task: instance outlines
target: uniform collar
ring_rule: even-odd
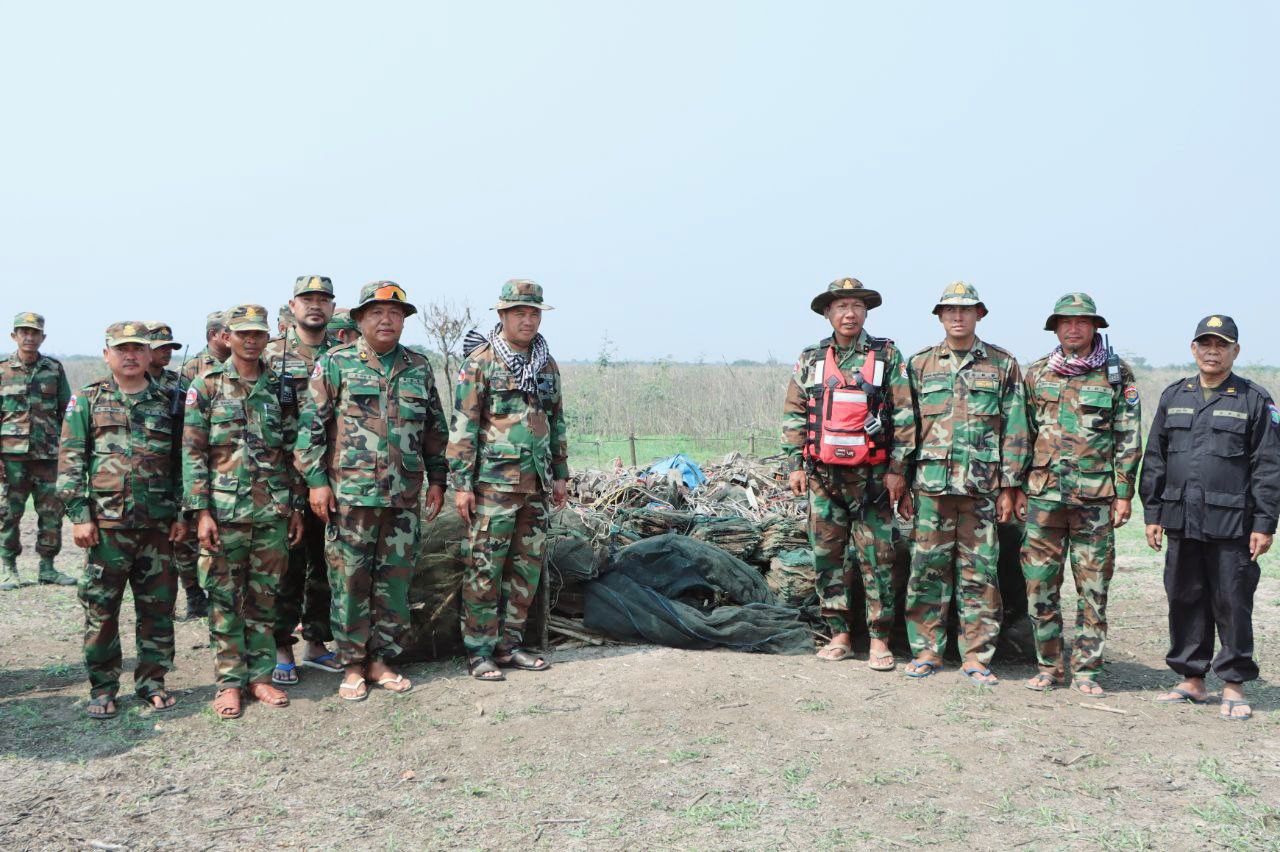
[[[1241,398],[1245,389],[1244,382],[1232,371],[1215,390],[1208,400],[1201,400],[1206,404],[1220,398]],[[1203,387],[1198,373],[1183,383],[1183,389],[1192,392],[1201,392]]]
[[[985,345],[981,339],[975,336],[973,346],[968,350],[969,354],[974,360],[986,357],[986,352]],[[935,354],[941,358],[950,358],[953,352],[945,339],[935,348]]]
[[[391,377],[384,370],[381,356],[369,346],[367,340],[362,336],[356,344],[360,359],[378,373]],[[405,360],[404,347],[397,342],[397,346],[386,354],[394,357],[391,370],[391,375],[395,372],[397,367]]]
[[[45,358],[44,354],[38,354],[36,360],[29,365],[26,364],[21,360],[19,352],[15,350],[10,356],[8,360],[16,367],[23,369],[33,369],[40,365]]]
[[[868,352],[869,344],[869,336],[864,328],[860,331],[858,335],[848,348],[841,348],[835,341],[834,335],[830,338],[831,344],[839,351],[852,351],[862,353]]]
[[[239,381],[241,378],[236,368],[232,357],[228,357],[226,361],[222,363],[222,373],[234,381]],[[254,383],[255,387],[268,377],[268,366],[265,360],[260,356],[258,361],[259,365],[259,375],[257,379]]]

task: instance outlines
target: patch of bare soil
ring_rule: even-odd
[[[599,848],[901,848],[921,845],[986,848],[1280,847],[1280,692],[1265,679],[1252,687],[1256,719],[1240,725],[1217,720],[1217,707],[1155,706],[1151,698],[1176,680],[1163,664],[1166,634],[1159,559],[1128,543],[1113,588],[1106,699],[1088,699],[1062,689],[1043,696],[1020,687],[1031,666],[995,666],[1004,681],[993,690],[969,685],[952,667],[923,682],[867,670],[865,656],[832,665],[817,660],[623,646],[562,652],[549,673],[514,673],[504,685],[472,681],[457,660],[407,667],[418,688],[403,698],[376,689],[362,705],[338,700],[338,677],[306,669],[285,711],[250,703],[241,721],[220,722],[210,713],[212,661],[203,622],[179,623],[177,671],[169,678],[181,701],[175,712],[156,717],[128,698],[118,720],[97,723],[82,715],[88,689],[80,654],[81,615],[74,590],[30,585],[0,598],[0,848]],[[1257,643],[1264,676],[1275,676],[1273,648],[1280,635],[1280,581],[1268,576],[1256,596]],[[78,573],[80,558],[68,534],[62,569]],[[132,666],[132,616],[123,618],[127,671]]]

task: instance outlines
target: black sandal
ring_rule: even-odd
[[[495,660],[501,668],[514,668],[531,671],[543,671],[551,667],[544,657],[534,655],[522,648],[516,648],[509,651],[504,655],[495,655]]]
[[[149,711],[153,713],[164,713],[173,710],[178,700],[173,695],[163,688],[160,688],[149,691],[143,695],[143,699],[146,704]],[[161,704],[158,708],[153,702],[153,699],[158,697],[161,698]]]
[[[485,681],[505,681],[505,675],[491,657],[474,657],[469,659],[467,664],[469,673],[474,679]],[[497,676],[490,676],[496,673]]]
[[[115,696],[107,694],[102,694],[95,697],[91,698],[86,706],[85,713],[89,718],[101,721],[113,719],[118,715],[118,706],[108,711],[107,706],[115,704]],[[91,708],[101,708],[102,712],[98,713],[91,712]]]

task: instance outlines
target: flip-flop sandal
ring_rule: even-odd
[[[904,671],[905,676],[916,679],[923,679],[931,676],[941,668],[941,664],[928,660],[922,661],[912,661]]]
[[[218,691],[213,702],[213,708],[216,716],[221,720],[226,721],[238,719],[243,715],[243,703],[239,688],[226,688]]]
[[[176,706],[177,702],[176,698],[170,693],[163,689],[157,689],[149,692],[141,697],[147,706],[147,710],[153,714],[164,713],[172,711]],[[155,697],[161,697],[161,706],[157,707],[152,702]]]
[[[982,679],[988,677],[994,677],[989,668],[983,667],[974,667],[972,668],[962,668],[961,672],[963,676],[977,684],[985,686],[996,686],[999,682],[998,678],[989,681]]]
[[[1105,691],[1094,680],[1087,678],[1076,678],[1072,685],[1073,690],[1085,697],[1096,698],[1102,698],[1107,697]],[[1081,687],[1083,685],[1092,685],[1098,687],[1098,691],[1091,691]]]
[[[397,695],[404,695],[409,693],[413,690],[414,684],[399,673],[394,675],[386,675],[376,681],[377,686],[387,691]],[[408,683],[407,687],[400,689],[395,689],[389,688],[389,684],[398,685],[402,683]]]
[[[343,667],[336,663],[336,652],[329,652],[314,658],[303,658],[301,665],[312,668],[331,673],[339,673],[343,671]]]
[[[368,696],[368,690],[366,682],[362,678],[360,681],[353,683],[344,682],[339,685],[339,696],[342,700],[356,702],[365,700]],[[346,692],[352,694],[344,694],[344,690]]]
[[[283,686],[289,686],[299,684],[299,679],[296,672],[297,665],[292,663],[277,663],[271,676],[272,683]]]
[[[1024,682],[1023,686],[1030,690],[1040,692],[1048,692],[1055,688],[1063,685],[1063,681],[1055,679],[1049,675],[1042,673],[1038,673],[1028,682]]]
[[[818,660],[825,662],[837,662],[842,661],[848,657],[852,652],[852,648],[848,645],[838,644],[828,644],[816,654]],[[833,650],[839,651],[838,655],[834,656],[823,656],[822,651]]]
[[[85,708],[85,712],[88,717],[95,720],[102,721],[116,718],[118,714],[118,704],[115,709],[107,710],[107,705],[115,703],[115,697],[105,694],[91,698]],[[89,708],[101,708],[102,712],[98,713],[91,712]]]
[[[498,682],[506,680],[506,676],[492,659],[488,657],[474,658],[468,660],[468,672],[475,679],[487,682]],[[497,676],[487,676],[495,673]]]
[[[1181,688],[1173,688],[1165,691],[1178,697],[1163,697],[1154,699],[1154,703],[1167,704],[1183,704],[1188,703],[1198,705],[1208,704],[1208,696],[1201,698],[1196,696],[1189,691]]]
[[[1249,720],[1252,716],[1252,711],[1248,701],[1240,700],[1224,699],[1220,702],[1220,707],[1226,709],[1225,713],[1219,711],[1219,716],[1224,720],[1234,722],[1243,722]],[[1250,710],[1248,714],[1241,716],[1231,715],[1236,707],[1244,707]]]
[[[868,666],[871,670],[879,672],[888,672],[896,670],[896,660],[891,652],[886,654],[874,654],[869,656],[868,662]],[[882,661],[887,660],[888,664],[882,663],[877,664],[877,660]]]
[[[521,648],[517,648],[509,652],[509,656],[505,660],[495,657],[495,661],[500,668],[513,668],[530,671],[544,671],[551,667],[546,659],[536,656]],[[541,659],[541,665],[538,664]]]

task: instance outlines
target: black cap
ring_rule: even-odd
[[[1193,340],[1210,335],[1218,337],[1230,343],[1238,343],[1238,329],[1236,323],[1231,317],[1224,315],[1211,315],[1201,320],[1197,326]]]

